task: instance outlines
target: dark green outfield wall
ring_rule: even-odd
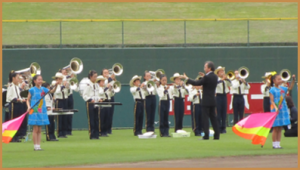
[[[215,48],[137,48],[115,49],[23,49],[3,50],[3,85],[7,82],[10,69],[17,70],[29,67],[30,63],[37,62],[41,65],[43,77],[48,83],[59,68],[68,65],[71,58],[76,57],[80,58],[84,64],[84,70],[78,77],[80,80],[88,74],[89,70],[93,69],[99,72],[104,68],[111,68],[114,63],[121,63],[124,67],[123,75],[117,78],[123,85],[120,93],[116,94],[116,101],[122,102],[124,106],[116,106],[114,118],[114,127],[133,127],[133,100],[129,90],[128,82],[134,74],[142,75],[145,70],[155,70],[161,68],[165,70],[168,77],[172,76],[174,72],[185,73],[192,78],[196,77],[199,71],[203,71],[203,65],[205,61],[210,60],[214,62],[216,66],[220,65],[225,66],[227,71],[237,69],[241,66],[249,67],[250,75],[247,82],[258,82],[262,81],[261,76],[267,71],[279,71],[284,68],[290,69],[292,73],[297,73],[297,47],[237,47],[223,48],[217,47]],[[74,95],[75,103],[75,107],[81,111],[75,114],[74,119],[74,128],[79,129],[87,129],[87,118],[83,100],[77,92]],[[190,126],[190,116],[185,116],[184,121],[185,126]],[[297,89],[293,90],[293,98],[296,104],[297,98]],[[173,124],[173,117],[170,115],[171,127]]]

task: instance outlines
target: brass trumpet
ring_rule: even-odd
[[[231,81],[235,79],[235,76],[234,71],[231,70],[227,72],[226,75],[229,80],[231,80]]]

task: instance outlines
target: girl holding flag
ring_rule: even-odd
[[[32,133],[34,145],[34,151],[40,151],[42,150],[40,146],[41,136],[41,127],[49,124],[48,116],[47,114],[47,110],[44,98],[47,93],[54,93],[56,89],[57,85],[56,83],[55,88],[50,91],[46,88],[41,86],[43,82],[42,76],[40,75],[35,75],[32,80],[32,83],[33,87],[29,89],[28,97],[27,101],[28,113],[29,111],[28,123],[29,125],[33,125],[33,133]]]
[[[277,112],[277,115],[275,120],[273,124],[273,134],[272,132],[273,148],[276,149],[283,149],[280,145],[281,135],[282,126],[285,126],[291,124],[288,112],[288,109],[285,98],[288,91],[292,90],[295,83],[295,75],[292,76],[293,80],[290,87],[289,88],[287,87],[281,86],[282,82],[281,76],[277,74],[272,77],[271,86],[271,88],[269,92],[270,93],[271,111],[272,112]]]

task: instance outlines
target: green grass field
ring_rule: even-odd
[[[284,149],[272,149],[271,134],[269,136],[263,149],[258,145],[252,145],[250,140],[243,139],[232,132],[231,128],[227,128],[227,134],[221,134],[221,140],[217,141],[212,140],[206,141],[202,141],[198,140],[199,137],[192,136],[189,138],[164,138],[158,137],[155,139],[139,139],[133,135],[132,130],[114,130],[112,135],[105,138],[103,137],[99,140],[88,140],[88,131],[74,131],[72,136],[65,139],[61,139],[57,142],[46,142],[44,134],[42,138],[45,142],[40,144],[44,151],[33,151],[33,142],[2,144],[2,161],[3,167],[47,167],[96,164],[128,162],[151,161],[195,158],[214,157],[248,155],[263,155],[286,154],[298,154],[298,138],[282,138],[281,144]],[[192,131],[189,127],[186,131]]]
[[[298,16],[298,3],[3,3],[2,16],[2,20],[15,19],[175,19],[212,18],[285,18]],[[186,21],[186,43],[247,43],[247,21]],[[184,43],[184,22],[180,21],[172,22],[124,22],[124,44],[173,44]],[[122,44],[121,22],[62,22],[62,44]],[[3,45],[20,44],[60,44],[60,22],[48,22],[46,23],[3,23]],[[249,28],[249,42],[298,42],[298,25],[297,20],[289,20],[287,21],[250,21]]]

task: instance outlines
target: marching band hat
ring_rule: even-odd
[[[130,83],[129,83],[131,87],[135,85],[133,84],[135,80],[139,79],[140,80],[141,80],[141,76],[135,75],[135,77],[134,75],[130,81]]]
[[[58,72],[57,72],[54,77],[51,78],[54,79],[59,78],[63,79],[64,77],[64,75],[62,73]]]
[[[101,75],[97,77],[96,82],[101,81],[99,80],[104,80],[105,82],[106,78]]]
[[[178,73],[176,73],[173,75],[174,76],[169,79],[172,81],[174,81],[174,79],[179,77],[182,76]]]
[[[225,67],[219,66],[218,66],[216,70],[213,72],[216,74],[219,72],[217,71],[224,70],[225,72]]]

